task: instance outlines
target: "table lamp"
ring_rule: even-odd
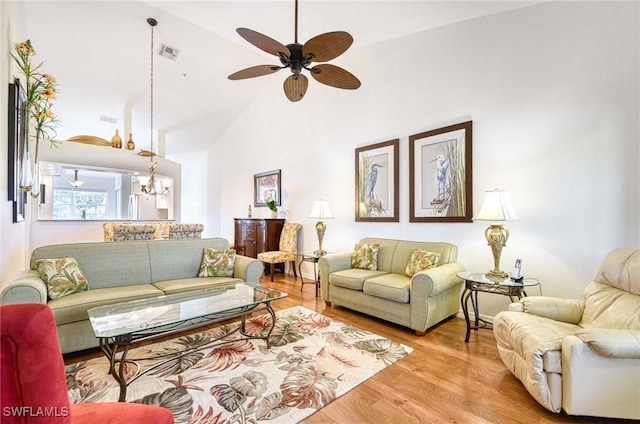
[[[326,219],[332,219],[334,218],[329,207],[328,201],[321,199],[315,202],[311,211],[308,218],[318,219],[316,226],[316,230],[318,238],[319,244],[319,249],[314,252],[316,255],[321,256],[327,254],[322,248],[322,243],[326,228],[326,225],[323,221]]]
[[[485,231],[485,236],[488,244],[491,248],[494,260],[494,269],[488,272],[489,275],[504,278],[509,274],[499,269],[501,252],[507,241],[509,236],[509,230],[504,225],[503,221],[516,220],[517,218],[511,204],[507,191],[495,188],[495,189],[485,191],[485,197],[481,207],[473,218],[474,221],[493,221]]]

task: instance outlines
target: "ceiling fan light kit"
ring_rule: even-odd
[[[353,42],[353,38],[349,33],[342,31],[335,31],[321,34],[310,39],[304,44],[298,44],[298,0],[295,0],[295,42],[285,46],[281,43],[256,31],[245,28],[237,28],[237,33],[247,41],[265,52],[279,57],[281,65],[259,65],[244,69],[229,75],[229,80],[237,80],[251,78],[271,74],[288,67],[292,74],[285,80],[283,86],[286,97],[292,102],[296,102],[302,99],[306,93],[308,86],[308,79],[301,71],[307,70],[315,80],[321,83],[332,87],[346,89],[358,89],[361,84],[357,77],[346,70],[337,66],[329,64],[321,64],[312,66],[312,62],[327,62],[339,56],[347,50]]]

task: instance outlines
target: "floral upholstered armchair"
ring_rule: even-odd
[[[170,221],[140,221],[136,222],[116,221],[114,222],[107,222],[103,223],[103,235],[104,241],[115,241],[115,228],[118,227],[118,232],[123,233],[127,231],[123,228],[126,226],[133,227],[137,227],[137,231],[140,232],[140,226],[152,226],[154,229],[150,238],[135,238],[137,240],[147,240],[169,238],[169,230],[171,223]],[[134,239],[134,238],[129,238],[129,240]],[[136,230],[132,231],[136,233]],[[123,241],[122,239],[117,241]]]
[[[168,238],[173,239],[192,239],[201,238],[202,233],[204,229],[204,224],[188,223],[190,224],[171,223],[169,230],[169,234]]]
[[[127,222],[119,222],[104,222],[103,229],[104,241],[152,240],[161,239],[194,239],[201,238],[204,228],[204,224],[192,223],[178,223],[167,221],[149,221]],[[153,228],[150,231],[149,227]]]
[[[295,263],[297,252],[297,239],[298,233],[301,228],[301,224],[289,222],[286,222],[283,227],[280,238],[278,251],[269,251],[260,253],[257,255],[257,259],[265,263],[270,264],[270,276],[272,283],[274,280],[274,265],[278,263],[283,263],[290,262],[295,277],[297,277]]]
[[[143,240],[153,240],[156,229],[153,225],[113,225],[113,241],[120,241]]]

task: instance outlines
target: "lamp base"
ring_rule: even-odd
[[[499,270],[494,269],[487,272],[487,276],[488,275],[501,278],[507,278],[509,274],[506,272]]]
[[[485,231],[485,237],[488,243],[491,248],[494,260],[494,269],[488,272],[487,275],[495,278],[504,279],[508,277],[508,273],[504,272],[499,269],[502,249],[505,246],[509,236],[509,230],[501,224],[497,223],[492,223]]]

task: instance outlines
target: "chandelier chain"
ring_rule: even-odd
[[[150,69],[151,73],[150,86],[150,145],[151,157],[153,161],[154,150],[153,149],[153,128],[154,124],[153,120],[154,112],[154,27],[154,23],[150,23],[151,29],[151,52]]]

